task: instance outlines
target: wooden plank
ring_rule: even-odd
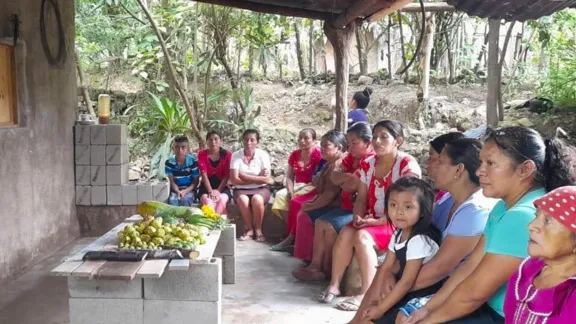
[[[53,276],[71,276],[69,275],[84,263],[83,261],[67,261],[62,263],[58,266],[52,270],[50,274]]]
[[[87,278],[92,279],[93,275],[94,272],[99,268],[107,262],[105,261],[86,261],[70,274],[73,277],[83,277]]]
[[[142,266],[138,271],[135,278],[160,278],[163,274],[165,270],[168,265],[169,260],[146,260]]]
[[[8,45],[0,44],[0,126],[6,126],[17,125],[18,119],[16,101],[16,69],[14,47]]]
[[[117,236],[119,232],[123,230],[125,226],[130,225],[130,223],[121,223],[99,238],[79,251],[79,252],[65,259],[65,261],[81,261],[85,253],[89,251],[98,251],[113,248],[117,246],[118,240]]]
[[[190,260],[188,259],[182,259],[180,260],[171,260],[169,265],[168,266],[168,270],[171,271],[185,271],[189,270],[190,262]]]
[[[132,280],[135,278],[137,271],[144,265],[144,261],[139,262],[107,262],[96,270],[93,274],[93,279],[98,280]]]
[[[220,5],[221,6],[233,7],[257,12],[281,15],[295,17],[310,18],[312,19],[325,20],[329,19],[332,15],[331,13],[318,10],[311,10],[267,4],[240,0],[199,0],[198,2]],[[329,8],[325,9],[329,11]]]
[[[139,222],[143,220],[142,216],[136,214],[124,220],[124,223],[135,223]]]
[[[191,260],[191,263],[196,264],[202,264],[209,263],[213,257],[219,238],[220,240],[221,231],[215,230],[208,233],[206,237],[206,244],[200,245],[197,249],[199,253],[198,258]]]
[[[425,3],[425,12],[451,12],[456,11],[455,7],[445,2],[439,2],[437,3]],[[401,9],[402,12],[411,13],[415,13],[413,12],[420,13],[421,11],[421,5],[418,3],[409,3]]]

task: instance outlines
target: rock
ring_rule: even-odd
[[[141,176],[141,173],[134,168],[130,168],[129,171],[129,181],[140,180]]]
[[[274,178],[275,183],[282,184],[284,183],[284,176],[282,175],[283,176],[278,176]]]
[[[358,85],[369,85],[373,84],[374,80],[373,78],[365,75],[363,75],[359,77],[358,81]]]
[[[471,102],[470,101],[468,98],[464,98],[462,101],[462,104],[468,106],[469,106]]]
[[[298,96],[302,96],[306,94],[307,92],[307,90],[305,86],[300,86],[302,87],[298,87],[295,91],[295,95]]]
[[[523,118],[519,120],[518,119],[517,123],[522,126],[525,127],[529,128],[534,126],[535,125],[530,119],[526,118]]]

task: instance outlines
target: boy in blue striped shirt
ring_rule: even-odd
[[[199,179],[200,175],[197,161],[195,157],[190,154],[189,142],[187,136],[177,136],[174,141],[173,148],[174,156],[168,159],[165,163],[165,172],[169,179],[171,192],[168,201],[169,205],[184,206],[192,206],[195,200],[195,190],[199,183]]]

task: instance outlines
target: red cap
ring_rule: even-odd
[[[548,193],[544,196],[534,201],[534,205],[539,209],[544,211],[555,218],[570,230],[576,233],[576,186],[566,186],[554,190]]]

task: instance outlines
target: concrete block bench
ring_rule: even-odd
[[[264,236],[268,239],[279,239],[284,238],[287,234],[286,221],[273,214],[271,209],[272,205],[272,200],[266,205],[265,212],[263,222],[263,232]],[[227,207],[228,212],[227,215],[230,220],[235,224],[237,229],[236,232],[237,237],[240,237],[244,232],[244,223],[242,219],[240,211],[237,205],[231,200]]]

